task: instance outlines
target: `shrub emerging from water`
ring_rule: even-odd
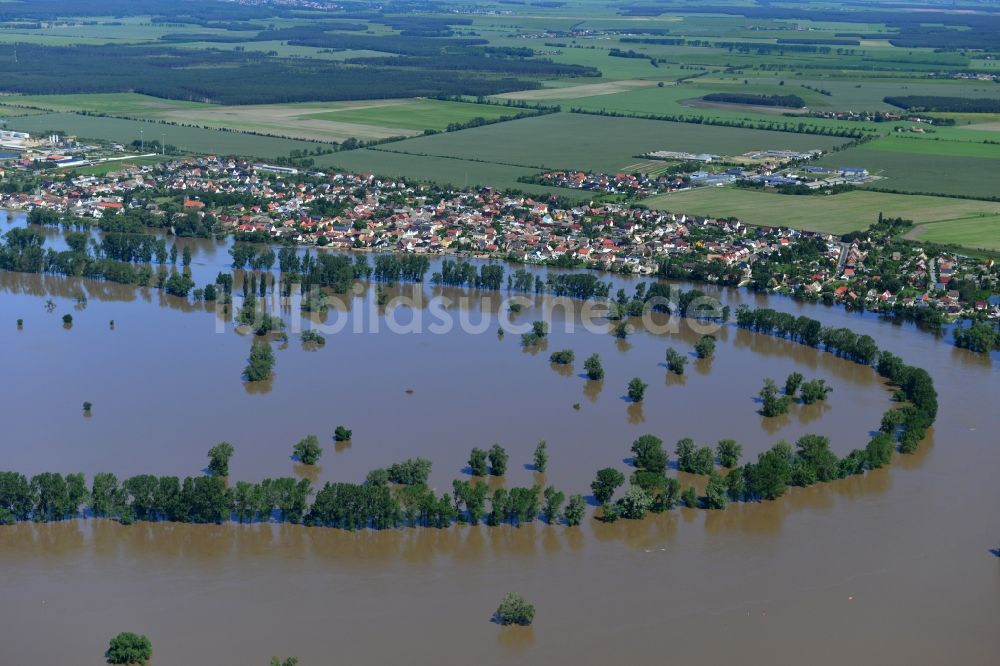
[[[314,330],[310,329],[302,333],[301,338],[302,343],[306,345],[312,345],[318,347],[324,346],[326,342],[324,337],[321,334]]]
[[[66,314],[62,316],[62,318],[63,323],[67,326],[71,326],[73,322],[73,316],[70,314]]]
[[[533,605],[529,603],[521,596],[513,593],[507,593],[497,610],[495,614],[495,620],[502,625],[510,625],[514,624],[524,626],[532,624],[535,614],[535,609]]]
[[[152,648],[150,640],[146,636],[128,632],[122,632],[113,638],[105,655],[108,663],[113,664],[144,664],[150,660],[152,655]]]
[[[567,365],[572,364],[575,358],[574,352],[569,349],[553,352],[550,356],[550,362],[559,365]]]
[[[334,437],[335,441],[340,442],[347,441],[351,440],[352,436],[352,430],[348,429],[344,425],[339,425],[335,428]]]

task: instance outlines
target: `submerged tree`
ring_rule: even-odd
[[[768,378],[765,383],[759,394],[762,404],[761,413],[766,417],[772,417],[787,413],[789,408],[790,397],[786,395],[780,395],[777,386],[773,380]]]
[[[591,488],[596,500],[602,504],[608,502],[614,494],[614,492],[624,483],[625,478],[622,472],[614,468],[609,467],[601,469],[597,472],[595,480],[591,484]]]
[[[335,429],[334,434],[334,440],[338,442],[349,441],[352,437],[352,430],[349,429],[342,425],[338,425]]]
[[[645,391],[648,385],[636,376],[635,378],[631,379],[628,385],[627,390],[628,398],[633,402],[641,402],[644,398]]]
[[[491,448],[488,453],[490,468],[490,473],[494,476],[503,476],[506,471],[509,456],[505,449],[498,444],[494,444]]]
[[[742,452],[742,446],[732,439],[723,439],[718,442],[716,452],[719,462],[723,467],[732,468],[738,465]]]
[[[309,435],[296,443],[293,449],[294,454],[304,465],[314,465],[321,456],[323,452],[316,435]]]
[[[595,353],[590,356],[585,360],[584,367],[588,379],[596,381],[604,379],[604,370],[601,363],[599,355]]]
[[[265,342],[254,343],[251,349],[249,360],[244,372],[246,379],[252,382],[259,381],[263,381],[271,378],[275,360],[273,352],[270,345]]]
[[[699,359],[709,359],[714,356],[716,345],[716,337],[709,335],[705,335],[696,343],[695,348],[696,353]]]
[[[802,384],[800,395],[803,404],[812,404],[818,401],[824,401],[829,393],[833,391],[832,387],[827,386],[824,379],[815,379]]]
[[[784,394],[788,396],[794,396],[804,380],[803,374],[794,371],[793,373],[789,374],[786,380],[784,388]]]
[[[487,472],[487,452],[484,450],[476,447],[471,450],[469,461],[469,466],[473,476],[486,476]]]
[[[533,458],[533,464],[536,471],[543,474],[546,471],[548,459],[547,448],[547,444],[545,440],[541,440],[536,446]]]
[[[152,658],[152,648],[150,640],[144,635],[140,635],[130,632],[121,632],[110,641],[109,648],[105,654],[108,664],[144,664]]]
[[[229,475],[229,462],[235,450],[232,444],[227,442],[221,442],[209,449],[208,454],[210,460],[208,468],[215,476],[226,477]]]
[[[671,347],[667,349],[665,358],[668,369],[671,372],[678,375],[683,375],[688,358]]]
[[[585,513],[586,505],[583,495],[577,494],[570,496],[569,501],[563,514],[563,518],[568,526],[577,526],[581,523]]]
[[[495,620],[502,625],[508,625],[515,624],[525,626],[530,625],[533,621],[535,614],[535,608],[522,597],[513,593],[507,593],[497,610],[495,614]]]

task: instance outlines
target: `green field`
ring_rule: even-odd
[[[1000,171],[1000,145],[915,138],[890,137],[822,157],[817,163],[830,167],[851,166],[865,168],[882,178],[871,184],[870,188],[919,193],[940,193],[985,198],[999,196],[997,182]]]
[[[489,120],[517,114],[519,109],[492,105],[425,99],[387,101],[385,105],[357,108],[349,104],[335,104],[331,110],[306,116],[306,118],[415,130],[433,129],[444,130],[450,123],[464,123],[478,117]]]
[[[552,194],[576,200],[588,199],[592,194],[576,190],[548,187],[518,182],[518,177],[531,177],[537,174],[537,170],[527,168],[461,159],[419,156],[392,152],[398,144],[394,143],[374,149],[364,149],[341,152],[316,158],[316,165],[321,168],[337,168],[356,173],[369,172],[384,176],[403,177],[414,180],[448,185],[458,188],[485,186],[503,189],[517,189],[534,195]]]
[[[316,141],[341,142],[349,138],[364,140],[416,135],[426,129],[444,131],[450,123],[465,123],[477,117],[492,120],[517,114],[521,109],[497,105],[424,99],[393,99],[344,102],[310,102],[286,104],[229,106],[159,98],[136,93],[99,93],[93,94],[22,96],[0,97],[0,107],[23,112],[19,107],[31,107],[62,112],[87,112],[140,120],[161,120],[216,129],[229,129]]]
[[[641,161],[636,156],[650,151],[671,150],[699,153],[739,154],[756,149],[827,149],[843,143],[843,139],[821,136],[625,118],[559,113],[456,132],[416,138],[391,144],[392,150],[412,154],[479,160],[536,169],[571,168],[613,172],[627,168]]]
[[[960,245],[965,247],[990,251],[1000,251],[1000,215],[992,215],[984,214],[959,219],[922,225],[914,229],[907,237],[915,240],[946,244]]]
[[[243,155],[264,158],[286,156],[293,150],[315,150],[320,144],[310,142],[216,130],[151,123],[116,118],[87,116],[70,113],[47,113],[29,116],[13,118],[7,123],[10,129],[36,134],[59,131],[85,139],[105,140],[126,144],[139,139],[139,131],[143,128],[146,141],[161,140],[184,151],[201,154],[216,153],[227,155]]]
[[[965,220],[980,214],[994,217],[976,218],[985,230],[995,229],[995,216],[1000,215],[1000,203],[938,197],[855,191],[834,195],[795,196],[726,187],[694,189],[645,199],[643,203],[652,208],[715,217],[736,217],[750,224],[768,226],[783,226],[839,234],[866,228],[876,221],[879,214],[913,220],[918,224],[937,223],[934,227],[946,228],[950,220]],[[967,222],[966,226],[979,226],[974,222]]]
[[[0,98],[0,105],[24,106],[55,111],[101,113],[110,115],[133,116],[156,118],[166,111],[205,108],[213,105],[187,101],[164,99],[136,93],[97,93],[91,94],[12,96]]]

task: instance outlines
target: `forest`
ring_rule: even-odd
[[[538,82],[516,78],[499,66],[494,71],[396,68],[374,64],[348,65],[312,59],[272,59],[260,53],[232,51],[205,51],[164,47],[83,46],[45,46],[17,44],[17,61],[13,58],[13,45],[0,45],[0,74],[7,90],[30,94],[137,92],[157,97],[233,104],[278,103],[313,100],[330,101],[334,100],[461,95],[477,96],[538,87]],[[496,63],[530,63],[535,61],[498,59]],[[73,76],[65,76],[68,67],[73,69]]]
[[[911,111],[925,112],[929,111],[944,112],[973,113],[1000,113],[1000,99],[994,98],[970,98],[939,96],[917,96],[889,96],[884,98],[885,103]]]
[[[703,96],[703,100],[711,102],[719,102],[737,104],[797,108],[806,106],[805,100],[796,95],[767,95],[732,93],[712,93]]]

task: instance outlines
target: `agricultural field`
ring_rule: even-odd
[[[241,155],[263,158],[286,157],[294,150],[312,151],[323,145],[312,142],[218,130],[178,126],[116,118],[89,116],[71,113],[47,113],[9,119],[7,126],[11,129],[37,134],[45,134],[51,131],[58,131],[84,139],[101,140],[126,144],[139,139],[141,128],[147,141],[160,140],[183,151],[200,154],[215,153],[230,155]]]
[[[164,121],[185,125],[250,132],[315,141],[340,143],[348,139],[377,140],[393,137],[418,135],[425,129],[443,131],[452,123],[465,123],[477,118],[492,120],[517,114],[520,109],[495,105],[425,99],[393,99],[350,102],[321,102],[266,105],[221,105],[166,99],[135,93],[108,93],[102,94],[15,96],[0,99],[0,108],[9,108],[13,111],[28,107],[64,112],[87,112],[139,120]]]
[[[923,224],[913,229],[906,237],[912,240],[954,245],[994,252],[1000,251],[1000,215],[983,214],[942,222]]]
[[[315,158],[317,168],[334,168],[357,173],[374,173],[381,176],[402,177],[418,181],[433,182],[458,188],[473,188],[479,186],[518,190],[534,195],[553,195],[565,197],[572,200],[585,200],[593,195],[586,192],[519,182],[518,178],[529,178],[538,174],[536,169],[465,159],[414,155],[396,152],[397,142],[375,148],[344,151]]]
[[[650,151],[665,150],[723,154],[739,154],[756,149],[827,150],[846,141],[832,137],[626,118],[560,113],[449,133],[417,138],[391,144],[392,151],[417,155],[426,155],[505,164],[534,169],[579,169],[614,172],[636,163],[639,156]]]
[[[892,136],[823,157],[817,163],[834,168],[842,166],[863,167],[882,178],[869,185],[875,189],[886,189],[904,192],[946,194],[986,198],[997,197],[1000,193],[997,188],[997,175],[1000,171],[1000,145],[986,144],[968,141],[937,140],[930,138]]]
[[[1000,203],[929,196],[884,193],[858,190],[834,195],[794,196],[729,187],[706,187],[653,197],[643,201],[646,206],[675,212],[718,217],[736,217],[750,224],[772,226],[783,226],[839,234],[866,228],[875,222],[880,212],[887,216],[900,217],[941,229],[943,234],[952,221],[962,221],[968,235],[973,236],[980,232],[987,234],[996,228],[996,216],[1000,214]]]

